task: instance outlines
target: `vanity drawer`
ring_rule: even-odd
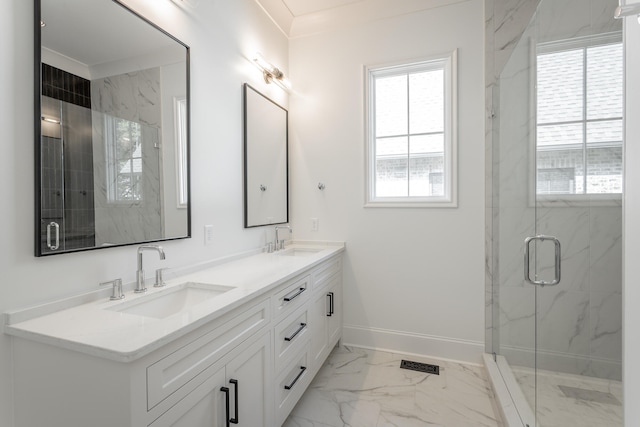
[[[279,291],[273,296],[274,315],[274,319],[281,318],[299,308],[309,299],[311,288],[310,284],[311,280],[311,276],[306,276],[287,285]]]
[[[180,395],[176,399],[188,393],[197,386],[200,381],[190,381],[254,333],[269,323],[269,300],[264,300],[263,302],[251,308],[229,321],[147,367],[147,407],[149,411],[165,399],[175,393]]]
[[[293,313],[275,326],[274,334],[275,372],[278,374],[286,360],[291,357],[292,354],[297,353],[309,340],[310,322],[309,309],[303,306],[301,309]]]
[[[313,280],[313,289],[316,290],[320,288],[325,285],[329,278],[341,269],[341,257],[336,257],[324,263],[319,266],[312,272]]]
[[[310,362],[311,362],[310,354],[308,347],[290,361],[285,369],[276,378],[275,384],[276,414],[276,425],[280,426],[286,419],[296,404],[307,388],[312,379]]]

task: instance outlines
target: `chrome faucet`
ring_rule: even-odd
[[[165,254],[163,250],[162,246],[156,245],[143,245],[138,247],[137,254],[137,265],[136,284],[135,293],[142,293],[147,290],[144,285],[143,255],[143,251],[148,250],[154,250],[158,252],[161,260],[165,260]]]
[[[280,229],[288,229],[290,234],[292,233],[292,228],[288,225],[277,225],[275,228],[275,251],[279,250],[284,249],[284,239],[280,240],[279,237],[279,233],[278,233]]]

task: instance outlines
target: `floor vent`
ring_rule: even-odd
[[[400,368],[412,370],[432,374],[439,375],[440,369],[438,365],[434,365],[418,362],[403,360],[401,362]]]

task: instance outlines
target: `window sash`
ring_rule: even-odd
[[[567,198],[596,195],[618,195],[622,190],[621,184],[610,184],[607,192],[597,191],[600,187],[598,179],[606,181],[611,176],[618,176],[618,174],[606,175],[590,174],[590,152],[597,150],[613,149],[622,147],[622,136],[600,141],[589,141],[590,129],[609,123],[622,122],[622,117],[615,115],[609,117],[600,115],[596,118],[589,118],[589,99],[590,93],[588,59],[590,49],[596,49],[608,45],[621,45],[620,35],[615,33],[596,37],[588,37],[560,42],[554,42],[538,45],[536,59],[545,54],[561,53],[565,51],[582,51],[581,77],[582,81],[581,96],[582,94],[581,119],[577,120],[537,121],[536,136],[536,195],[541,196],[551,196]],[[539,187],[544,179],[540,175],[550,175],[549,165],[540,164],[540,157],[553,151],[559,152],[563,150],[567,152],[576,149],[580,150],[582,159],[576,166],[579,170],[574,169],[575,179],[582,182],[575,182],[571,187],[574,192],[553,191]],[[549,144],[541,145],[540,131],[560,130],[563,126],[567,129],[573,126],[581,132],[573,134],[580,139],[572,143],[568,141],[564,144]],[[561,172],[568,165],[562,164],[554,168]],[[540,99],[536,91],[536,102],[539,106]],[[536,62],[539,75],[539,61]],[[558,158],[557,163],[562,163],[562,159]]]
[[[412,207],[455,207],[457,203],[455,159],[456,155],[455,101],[456,87],[456,50],[448,55],[425,59],[408,64],[404,63],[365,68],[367,103],[367,166],[365,207],[407,206]],[[378,136],[376,132],[376,83],[379,78],[407,76],[407,101],[409,105],[411,95],[409,76],[413,74],[441,70],[443,74],[443,131],[411,132],[411,110],[407,104],[406,131]],[[378,162],[401,158],[406,161],[406,196],[382,195],[377,180]],[[430,137],[442,137],[443,147],[438,151],[412,152],[411,138]],[[379,154],[379,143],[394,138],[406,138],[406,147],[401,154]],[[427,157],[439,156],[443,158],[443,170],[419,169],[410,167]],[[419,181],[423,188],[431,189],[440,187],[444,190],[442,195],[425,195],[425,191],[412,188]],[[441,178],[435,178],[435,173],[442,173]]]

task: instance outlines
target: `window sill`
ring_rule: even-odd
[[[530,204],[540,207],[604,207],[622,207],[622,194],[593,194],[589,195],[537,195],[535,202]]]
[[[366,208],[457,208],[457,201],[452,201],[447,199],[419,200],[409,200],[402,198],[396,200],[392,199],[384,200],[377,200],[367,201],[364,206]]]

